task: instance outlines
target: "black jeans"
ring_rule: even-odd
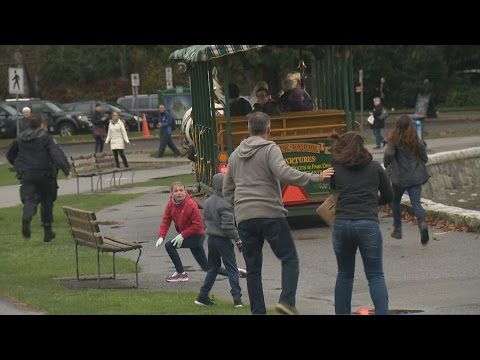
[[[207,272],[209,269],[208,261],[203,245],[205,238],[204,234],[199,235],[197,234],[185,239],[182,244],[181,248],[189,248],[192,254],[197,262],[200,266],[203,271]],[[177,273],[184,273],[184,268],[179,255],[176,247],[170,241],[166,241],[165,248],[171,259],[175,267]],[[219,274],[227,276],[227,271],[223,268],[219,270]]]
[[[262,251],[265,238],[270,245],[275,256],[281,260],[282,270],[282,290],[280,295],[279,302],[291,306],[295,306],[296,302],[296,295],[299,273],[299,260],[289,226],[286,218],[258,218],[242,221],[238,226],[239,234],[243,244],[243,255],[246,263],[247,277],[247,285],[252,314],[266,314],[266,310],[263,291],[262,280],[262,268],[263,256]]]
[[[43,225],[51,225],[53,218],[53,210],[54,202],[57,197],[57,191],[58,187],[56,179],[51,175],[32,173],[23,173],[21,177],[20,196],[23,206],[23,220],[28,220],[29,222],[36,213],[37,203],[41,203],[41,220]]]
[[[125,168],[128,168],[128,163],[123,149],[115,149],[111,151],[113,152],[116,165],[117,169],[118,168],[120,167],[119,160],[119,153]]]
[[[199,297],[203,298],[207,298],[214,284],[216,278],[221,268],[222,260],[226,268],[231,289],[231,294],[234,300],[240,300],[242,295],[239,280],[238,270],[235,257],[234,246],[232,242],[228,239],[214,236],[210,236],[208,240],[208,262],[209,268],[203,285],[200,290]]]

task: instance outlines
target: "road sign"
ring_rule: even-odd
[[[24,76],[23,68],[15,68],[11,67],[8,72],[9,76],[9,93],[12,94],[24,94]]]
[[[137,73],[133,74],[131,74],[131,82],[132,86],[137,87],[140,85],[139,74]]]
[[[165,69],[166,77],[166,81],[172,81],[172,68],[170,67],[166,67]]]

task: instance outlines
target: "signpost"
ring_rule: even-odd
[[[19,114],[18,103],[18,94],[24,94],[24,73],[23,68],[19,67],[10,67],[8,71],[9,81],[9,94],[16,94],[16,105],[17,111]],[[17,136],[19,133],[19,119],[17,116]]]
[[[140,83],[139,74],[137,73],[133,73],[135,74],[131,74],[132,96],[133,94],[134,104],[134,109],[136,109],[137,119],[137,130],[140,131],[140,120],[138,102],[138,90]]]
[[[167,67],[165,68],[166,80],[166,88],[169,89],[173,88],[172,67]]]

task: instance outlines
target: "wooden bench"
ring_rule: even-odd
[[[77,184],[77,194],[79,194],[79,179],[83,177],[90,177],[91,183],[91,190],[93,193],[93,177],[98,175],[98,167],[96,162],[96,158],[92,155],[85,156],[71,157],[71,164],[76,178]]]
[[[112,179],[113,181],[113,185],[116,186],[116,174],[120,174],[120,177],[118,179],[118,184],[120,187],[121,182],[124,172],[132,172],[131,182],[133,185],[133,180],[135,172],[135,169],[130,167],[128,168],[117,168],[116,166],[115,159],[113,153],[96,153],[94,154],[99,172],[99,176],[100,186],[103,190],[102,175],[107,174],[112,174],[112,177],[110,179],[110,188],[112,185]],[[98,180],[97,182],[97,190],[98,188]]]
[[[96,250],[97,254],[97,267],[98,287],[100,287],[100,252],[113,253],[113,279],[116,279],[115,264],[115,254],[118,252],[127,252],[131,250],[140,250],[135,264],[136,278],[136,286],[138,289],[138,264],[141,254],[142,245],[131,243],[111,237],[101,235],[95,212],[63,206],[63,210],[67,218],[67,222],[75,244],[76,260],[76,268],[77,280],[80,280],[79,272],[78,253],[78,246],[85,246]]]
[[[71,164],[77,180],[77,194],[80,194],[79,187],[79,179],[83,177],[89,177],[91,181],[91,191],[94,192],[93,179],[94,176],[99,176],[96,185],[96,189],[97,191],[100,183],[100,190],[103,190],[103,175],[111,174],[110,183],[110,187],[114,186],[116,186],[116,174],[121,174],[117,181],[120,186],[124,171],[133,173],[131,179],[132,185],[135,172],[135,169],[131,168],[126,168],[118,169],[116,166],[113,153],[94,153],[96,154],[85,156],[71,157]]]

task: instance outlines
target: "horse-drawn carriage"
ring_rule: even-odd
[[[309,52],[313,78],[317,79],[311,91],[316,110],[296,112],[285,112],[271,117],[271,130],[269,138],[277,143],[281,149],[287,164],[299,170],[318,173],[331,166],[330,137],[333,131],[340,133],[353,129],[355,122],[353,78],[352,63],[349,49],[345,46],[305,46],[299,50],[301,55]],[[216,64],[223,69],[223,84],[228,84],[230,76],[230,58],[240,52],[249,51],[257,51],[259,57],[265,56],[265,62],[268,58],[266,53],[269,46],[257,45],[196,45],[177,50],[171,54],[170,58],[181,62],[181,68],[188,69],[191,81],[192,109],[185,114],[182,124],[186,144],[195,147],[195,169],[199,194],[211,194],[212,177],[216,173],[226,171],[228,158],[233,150],[244,138],[248,137],[247,118],[243,116],[231,116],[230,111],[228,86],[224,86],[224,101],[219,94],[220,86],[213,70]],[[313,215],[315,209],[328,195],[330,190],[327,182],[301,188],[282,184],[284,205],[289,209],[289,216]],[[275,50],[280,56],[285,46],[281,46]],[[305,63],[300,55],[300,65]]]

